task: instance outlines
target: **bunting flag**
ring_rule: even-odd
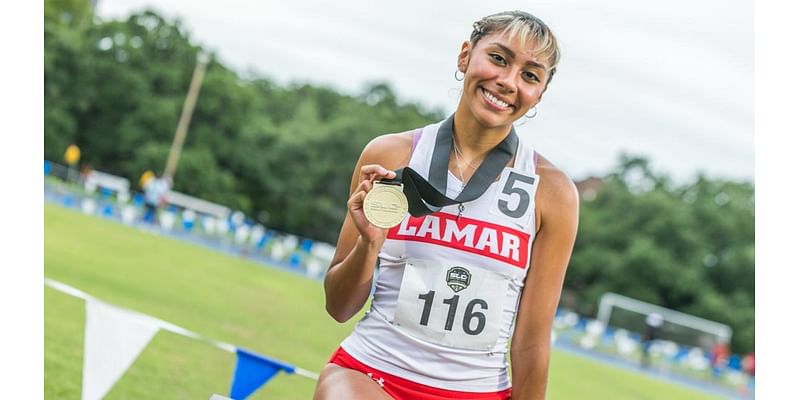
[[[257,390],[282,370],[291,374],[295,372],[295,367],[243,349],[236,348],[237,361],[230,393],[230,397],[235,400],[245,399]]]
[[[102,399],[131,365],[153,337],[160,329],[205,342],[220,349],[237,355],[237,362],[231,389],[231,397],[235,399],[245,399],[281,371],[302,376],[314,380],[318,380],[318,374],[237,347],[231,344],[210,339],[181,327],[154,317],[105,303],[80,290],[57,281],[45,278],[46,285],[63,293],[85,300],[86,308],[82,400],[93,400]],[[218,399],[226,399],[221,396],[215,395]]]
[[[160,328],[158,321],[143,315],[122,309],[96,301],[86,301],[86,320],[84,350],[83,379],[82,400],[91,400],[102,399],[121,376],[130,366]]]

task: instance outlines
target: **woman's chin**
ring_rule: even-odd
[[[517,118],[513,117],[511,109],[503,111],[483,108],[482,110],[475,110],[478,112],[473,112],[474,117],[479,123],[487,128],[493,128],[511,125]]]

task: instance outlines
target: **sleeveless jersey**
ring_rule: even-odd
[[[520,139],[513,167],[505,167],[498,181],[493,182],[481,197],[465,204],[462,214],[458,217],[458,205],[448,206],[435,213],[422,217],[407,216],[401,224],[391,229],[379,255],[371,307],[340,346],[355,359],[381,371],[430,386],[455,391],[490,392],[509,388],[506,356],[522,289],[529,268],[534,232],[534,196],[539,179],[535,172],[534,150]],[[424,127],[408,165],[426,179],[440,122]],[[447,196],[454,199],[462,188],[462,183],[448,171]]]

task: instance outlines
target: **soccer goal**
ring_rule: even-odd
[[[732,328],[727,325],[656,305],[613,293],[606,293],[601,297],[598,309],[597,319],[607,327],[619,328],[644,335],[648,330],[648,324],[653,324],[654,318],[658,327],[657,338],[693,347],[699,347],[707,351],[716,343],[729,344],[732,334]]]

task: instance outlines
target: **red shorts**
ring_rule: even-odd
[[[424,385],[374,369],[358,361],[340,347],[332,356],[329,362],[339,366],[361,372],[367,375],[375,381],[393,398],[399,400],[439,400],[460,399],[483,400],[506,400],[511,398],[512,388],[496,392],[466,392],[446,390]]]

